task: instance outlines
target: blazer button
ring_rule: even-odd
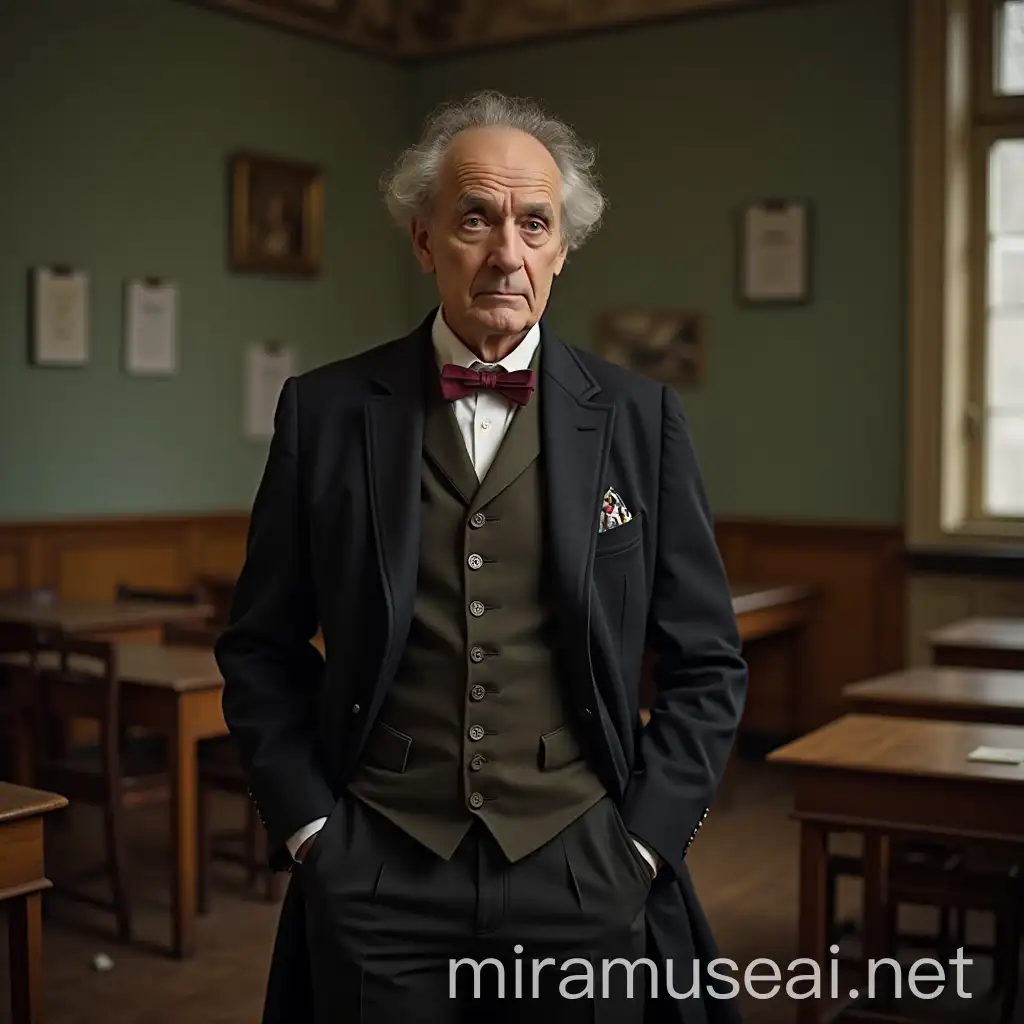
[[[486,516],[481,512],[477,512],[471,517],[470,522],[471,528],[478,529],[482,527],[486,524]]]
[[[352,714],[357,715],[361,712],[361,706],[357,703],[352,706]]]

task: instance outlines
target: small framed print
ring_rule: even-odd
[[[324,174],[318,167],[288,160],[249,153],[239,153],[231,157],[231,266],[233,270],[262,272],[313,277],[320,272],[322,260],[324,201]]]
[[[604,311],[598,319],[595,352],[603,358],[680,390],[696,390],[704,384],[706,355],[703,317],[694,310],[678,309],[628,308]]]
[[[810,293],[810,211],[808,202],[796,200],[774,199],[750,203],[742,210],[740,236],[740,297],[743,302],[753,304],[796,304],[808,302]]]

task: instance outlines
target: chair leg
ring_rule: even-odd
[[[126,876],[127,859],[124,835],[124,806],[120,792],[115,789],[104,807],[105,832],[119,940],[125,943],[130,943],[132,939],[131,913]]]
[[[825,909],[826,931],[827,940],[829,945],[838,943],[840,939],[840,930],[836,915],[838,880],[837,873],[828,867],[826,883],[826,904]]]
[[[197,912],[203,916],[209,912],[210,900],[210,880],[212,853],[208,808],[209,790],[200,781],[197,804]]]
[[[954,953],[952,946],[954,939],[954,933],[958,932],[961,914],[959,910],[942,905],[939,909],[938,949],[940,957],[947,961],[953,957]]]
[[[1013,938],[1012,929],[1012,915],[1005,910],[999,910],[994,913],[994,939],[992,953],[992,989],[1001,991],[1007,983],[1008,950]]]
[[[1010,1024],[1014,1016],[1019,986],[1019,982],[1022,934],[1022,907],[1014,906],[1007,916],[1004,939],[1005,944],[997,958],[1001,960],[1005,957],[1003,993],[1000,1009],[999,1024]]]

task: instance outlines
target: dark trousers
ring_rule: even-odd
[[[305,900],[316,1024],[454,1024],[476,1020],[492,1024],[533,1024],[541,1013],[566,1024],[640,1024],[654,968],[645,958],[645,907],[651,874],[627,833],[611,799],[602,800],[559,835],[522,860],[510,864],[485,828],[477,821],[450,861],[441,859],[356,798],[345,795],[299,867]]]

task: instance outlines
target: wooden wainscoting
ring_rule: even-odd
[[[906,576],[902,528],[887,526],[795,523],[729,519],[719,521],[715,532],[730,579],[809,584],[818,588],[818,606],[806,633],[806,691],[794,703],[791,692],[792,661],[785,642],[759,641],[746,650],[752,677],[744,725],[745,732],[780,737],[810,730],[838,716],[843,710],[841,691],[845,684],[903,667],[905,654]],[[793,706],[799,707],[799,720],[793,721]]]
[[[791,666],[786,645],[765,641],[750,646],[751,686],[746,719],[746,731],[780,735],[807,730],[836,716],[841,710],[841,688],[848,683],[903,666],[905,646],[905,578],[902,531],[898,528],[723,519],[717,525],[718,540],[731,580],[808,583],[817,586],[821,600],[807,636],[808,691],[799,701],[801,721],[792,721]],[[234,576],[243,561],[248,518],[244,511],[211,514],[0,524],[0,589],[50,587],[67,599],[110,600],[118,583],[173,588],[188,586],[204,576]]]
[[[159,588],[187,587],[205,575],[235,575],[243,561],[248,520],[247,513],[229,513],[16,523],[0,523],[0,589],[52,588],[63,598],[85,601],[113,599],[118,583]]]

